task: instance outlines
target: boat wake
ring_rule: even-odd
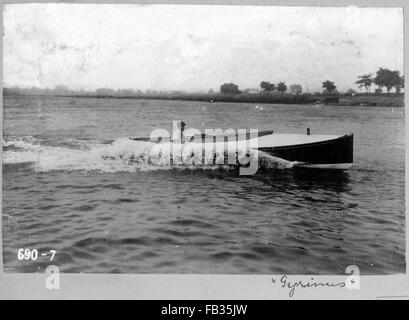
[[[194,152],[190,148],[183,149],[182,154],[183,159],[182,164],[169,164],[173,161],[163,156],[160,161],[152,158],[152,150],[159,145],[149,142],[135,141],[125,137],[116,139],[112,142],[89,140],[63,139],[46,139],[27,136],[25,137],[6,137],[3,141],[3,165],[10,165],[25,164],[35,172],[47,172],[57,170],[70,171],[100,172],[105,173],[126,172],[185,169],[192,170],[236,170],[239,165],[221,164],[203,164],[203,156],[199,159],[195,158]],[[258,157],[259,169],[283,169],[292,168],[296,163],[277,158],[258,150]],[[212,157],[215,161],[226,158],[223,152],[218,154],[204,155],[204,157]]]

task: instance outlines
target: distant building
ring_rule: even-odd
[[[98,95],[105,96],[113,96],[117,93],[112,89],[108,88],[99,88],[94,92]]]

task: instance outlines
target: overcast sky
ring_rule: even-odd
[[[169,90],[218,90],[223,82],[235,82],[241,89],[258,87],[261,81],[296,83],[301,84],[304,90],[308,87],[310,91],[321,90],[321,82],[328,79],[335,82],[339,90],[351,88],[358,75],[374,72],[381,66],[403,72],[403,20],[401,8],[325,8],[246,6],[150,5],[41,4],[6,5],[4,16],[4,85],[51,87],[62,84],[74,89],[95,89],[100,87]]]

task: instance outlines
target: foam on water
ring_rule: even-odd
[[[169,159],[167,151],[170,147],[169,143],[157,144],[149,142],[135,141],[125,137],[119,138],[108,144],[103,142],[69,139],[59,141],[35,138],[31,136],[24,137],[10,137],[3,141],[3,164],[30,164],[33,169],[38,172],[46,172],[54,170],[77,171],[96,171],[109,173],[118,172],[129,172],[153,170],[186,169],[196,170],[201,169],[220,169],[231,170],[236,165],[228,165],[223,151],[209,152],[202,155],[197,149],[197,145],[187,143],[180,151],[181,159],[177,164],[173,164],[176,158]],[[259,151],[257,154],[251,151],[249,157],[258,157],[259,166],[267,169],[274,168],[291,168],[295,163],[276,158]],[[238,160],[246,156],[246,151],[238,150]],[[221,164],[207,164],[212,159]]]

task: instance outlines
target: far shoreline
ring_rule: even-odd
[[[271,104],[305,105],[332,106],[370,107],[404,107],[404,93],[396,94],[397,93],[385,94],[375,94],[371,94],[339,95],[307,94],[292,95],[288,94],[277,95],[261,94],[238,94],[234,95],[230,94],[180,94],[174,95],[170,94],[148,95],[137,95],[133,96],[85,94],[50,94],[46,95],[36,94],[3,94],[3,98],[10,97],[60,97],[83,98],[112,99],[156,100],[183,101],[191,101],[213,103],[248,103]]]

